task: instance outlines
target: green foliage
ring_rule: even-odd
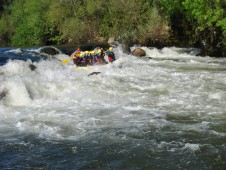
[[[146,24],[141,24],[143,25],[139,27],[139,33],[140,39],[139,37],[139,42],[142,43],[153,41],[166,41],[169,37],[169,28],[167,20],[165,19],[161,16],[156,8],[152,8],[149,12],[148,18],[149,18],[146,22]]]
[[[186,16],[190,19],[188,20],[196,19],[198,23],[201,30],[203,30],[207,27],[214,26],[217,24],[219,26],[223,26],[222,22],[225,18],[224,14],[225,10],[221,5],[221,0],[207,0],[209,1],[202,0],[198,0],[192,1],[188,0],[184,0],[182,3],[183,6],[186,11]]]
[[[219,33],[226,30],[226,22],[225,15],[226,2],[221,0],[132,0],[58,0],[2,0],[0,15],[0,38],[4,37],[10,39],[12,44],[17,46],[34,45],[42,45],[50,42],[55,43],[81,43],[98,42],[101,38],[106,40],[110,37],[114,37],[119,38],[125,42],[138,43],[144,44],[148,42],[159,41],[165,41],[170,37],[170,33],[183,32],[177,37],[192,39],[193,35],[196,35],[196,27],[200,32],[209,28],[217,29]]]
[[[7,5],[11,3],[12,0],[0,0],[0,45],[6,45],[4,44],[8,43],[9,39],[11,38],[12,28],[10,25],[9,10]]]
[[[181,10],[181,0],[155,0],[154,3],[160,11],[164,13],[169,17],[177,10]]]
[[[72,37],[73,39],[73,41],[78,42],[82,42],[84,27],[85,27],[78,19],[74,18],[70,18],[70,19],[65,20],[65,22],[63,22],[63,26],[61,30],[62,33],[61,38],[62,39],[66,39]]]
[[[111,36],[118,37],[126,41],[139,42],[143,42],[152,37],[152,33],[157,32],[155,29],[160,27],[163,23],[161,20],[161,24],[156,24],[158,19],[162,20],[162,17],[158,13],[158,16],[151,12],[154,11],[150,1],[146,0],[133,0],[129,1],[119,0],[118,1],[110,0],[102,1],[104,0],[68,0],[44,1],[32,0],[28,1],[24,0],[15,0],[11,6],[11,15],[12,27],[14,28],[14,32],[12,40],[12,45],[36,45],[45,43],[44,38],[48,34],[53,36],[48,38],[59,43],[66,42],[95,42],[98,37],[106,37],[106,39]],[[152,17],[156,15],[156,19]],[[138,40],[140,36],[142,40]],[[146,30],[149,34],[145,33]]]
[[[38,45],[46,43],[44,41],[44,37],[49,33],[48,30],[48,23],[45,18],[45,13],[48,8],[49,2],[50,1],[42,0],[39,1],[35,0],[28,0],[30,1],[22,0],[14,0],[12,5],[11,6],[11,17],[12,25],[14,29],[14,34],[12,38],[12,45],[20,46],[31,45]]]
[[[1,24],[0,31],[0,37],[6,34],[7,34],[7,23],[6,16],[4,15],[0,15],[0,26]]]
[[[108,9],[103,20],[101,24],[101,31],[103,36],[112,36],[119,37],[125,41],[126,42],[130,41],[131,42],[145,43],[149,38],[153,38],[155,36],[150,34],[155,34],[160,31],[159,30],[155,29],[161,25],[164,27],[167,25],[167,22],[162,16],[158,13],[156,8],[154,9],[151,5],[150,1],[142,0],[132,0],[130,1],[118,0],[116,4],[115,1],[109,1],[107,8]],[[157,21],[161,22],[161,24],[157,24],[158,26],[152,24],[156,21]],[[166,25],[162,25],[163,21],[162,23],[160,20],[164,20],[166,24]]]
[[[225,18],[221,20],[220,19],[217,23],[217,26],[223,27],[222,28],[226,33],[226,18]]]

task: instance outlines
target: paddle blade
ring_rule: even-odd
[[[71,61],[68,59],[64,60],[62,60],[62,64],[66,64]]]

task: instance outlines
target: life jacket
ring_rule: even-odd
[[[108,59],[111,63],[113,60],[114,59],[110,56],[108,56]]]
[[[108,60],[111,62],[115,61],[115,54],[113,52],[109,51],[108,52]]]
[[[75,53],[74,52],[71,56],[72,61],[73,60],[76,60],[77,57]]]
[[[98,58],[96,54],[95,53],[92,57],[92,62],[94,63],[98,62]]]
[[[74,60],[80,56],[80,51],[76,51],[71,55],[71,59]]]

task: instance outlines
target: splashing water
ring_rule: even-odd
[[[62,168],[73,169],[211,169],[224,169],[226,165],[226,113],[225,109],[226,103],[226,59],[222,58],[196,57],[197,49],[165,48],[161,50],[153,48],[142,47],[148,55],[142,59],[123,53],[119,46],[115,51],[117,59],[114,63],[101,66],[94,66],[89,69],[76,69],[72,63],[63,64],[57,60],[43,60],[33,63],[37,68],[32,72],[29,67],[31,61],[10,60],[4,65],[0,67],[0,93],[2,93],[0,103],[0,137],[1,165],[2,169],[11,168],[25,169],[30,168],[58,169]],[[69,57],[59,53],[57,59],[65,59]],[[88,76],[91,72],[101,72],[100,74]]]

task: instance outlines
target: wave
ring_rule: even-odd
[[[60,50],[55,47],[49,46],[43,46],[45,47],[35,48],[0,48],[0,65],[4,65],[5,64],[10,60],[20,60],[25,61],[30,60],[33,62],[38,62],[44,60],[50,59],[54,59],[57,55],[63,55],[63,54]]]

